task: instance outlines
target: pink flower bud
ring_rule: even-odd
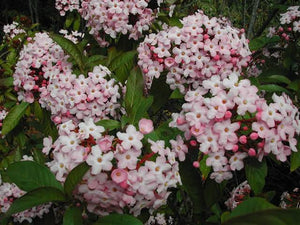
[[[176,121],[177,125],[182,125],[187,122],[185,120],[183,117],[178,117]]]
[[[245,125],[242,129],[245,131],[247,131],[249,128],[246,126]]]
[[[243,28],[239,30],[241,31],[239,32],[244,33],[245,31],[245,29]]]
[[[199,168],[200,165],[198,161],[194,161],[193,163],[193,167],[198,168]]]
[[[124,181],[119,184],[122,188],[126,189],[128,186],[127,182],[125,181]]]
[[[157,59],[157,60],[159,63],[163,63],[164,61],[164,59],[160,58]]]
[[[263,148],[264,146],[264,142],[260,142],[256,145],[260,148]]]
[[[252,156],[256,156],[256,152],[254,148],[250,148],[248,151],[248,155],[254,157]]]
[[[286,33],[282,33],[281,36],[285,38],[287,35]]]
[[[221,58],[219,57],[221,56],[218,55],[214,56],[213,60],[214,59],[216,61],[217,61]]]
[[[287,29],[289,32],[293,30],[291,29],[293,28],[289,27]]]
[[[0,123],[0,127],[2,127],[2,125],[4,124]]]
[[[236,54],[236,50],[235,49],[231,49],[230,51],[231,55],[232,55]]]
[[[191,146],[195,147],[197,144],[198,143],[194,140],[191,140],[190,143]]]
[[[143,68],[143,73],[148,73],[149,71],[146,67],[144,70]]]
[[[258,138],[258,134],[255,132],[254,132],[250,134],[250,139],[252,140],[256,140]]]
[[[289,36],[286,36],[285,39],[287,41],[289,41],[290,37],[289,39]]]
[[[153,124],[152,120],[147,119],[143,118],[139,121],[139,131],[143,134],[147,134],[152,132],[154,128],[153,129]]]
[[[33,39],[31,37],[27,37],[27,41],[31,41]]]
[[[38,81],[39,79],[38,75],[37,77],[36,75],[34,78],[35,81]]]
[[[150,49],[152,51],[154,51],[155,50],[155,46],[151,46]]]
[[[209,39],[209,35],[208,34],[204,34],[203,39],[204,37],[204,41],[205,40]]]
[[[53,120],[54,123],[56,124],[60,124],[62,122],[61,117],[57,116],[55,116]]]
[[[283,32],[284,29],[281,27],[277,30],[280,32]]]
[[[226,119],[230,119],[232,117],[232,113],[230,111],[226,111],[224,117]]]
[[[239,141],[240,143],[245,144],[247,143],[247,137],[245,135],[241,135],[243,136],[240,136]]]
[[[232,149],[233,152],[237,152],[239,148],[238,145],[234,145]]]
[[[256,118],[257,120],[261,120],[261,118],[262,112],[260,111],[256,113]]]

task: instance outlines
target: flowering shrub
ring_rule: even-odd
[[[297,73],[298,53],[290,55],[297,50],[299,7],[291,7],[281,14],[281,26],[269,37],[263,36],[247,41],[245,29],[235,29],[226,18],[209,17],[201,10],[188,15],[187,11],[192,12],[194,8],[184,9],[190,3],[179,1],[117,0],[85,0],[81,1],[57,0],[55,6],[66,20],[63,30],[57,29],[61,35],[50,32],[41,32],[24,22],[4,26],[4,36],[0,48],[0,104],[0,125],[1,129],[0,148],[0,194],[1,224],[21,223],[78,224],[113,224],[117,225],[166,224],[213,224],[236,225],[244,223],[259,224],[296,224],[300,218],[297,209],[299,202],[298,186],[300,161],[299,140],[300,122],[297,98],[299,94]],[[285,73],[272,73],[269,67],[282,65]],[[278,59],[275,63],[269,56],[277,53]],[[284,190],[295,190],[289,193],[281,195]]]

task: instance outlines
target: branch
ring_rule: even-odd
[[[254,3],[253,9],[252,12],[251,19],[249,25],[247,34],[247,38],[250,39],[253,33],[253,29],[257,15],[257,10],[259,5],[259,1],[261,0],[255,0]]]
[[[262,26],[257,32],[254,36],[254,38],[257,37],[259,37],[263,32],[275,16],[278,13],[279,9],[278,7],[277,9],[273,10],[274,11],[270,14],[269,15],[267,19],[265,21]],[[278,4],[283,4],[288,0],[280,0],[282,1]]]

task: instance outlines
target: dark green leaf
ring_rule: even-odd
[[[29,105],[29,103],[25,102],[23,102],[19,104],[14,106],[9,112],[5,118],[3,122],[2,130],[2,134],[4,135],[8,133],[15,128],[15,127],[19,122],[22,117],[25,113],[26,110]]]
[[[269,92],[288,92],[286,93],[290,92],[285,88],[281,87],[281,86],[273,84],[268,84],[264,85],[260,85],[258,88],[260,89],[258,90],[263,90]]]
[[[264,210],[252,213],[247,214],[242,216],[232,218],[224,223],[221,224],[224,225],[294,225],[299,224],[300,218],[300,216],[299,209],[267,209],[269,210]]]
[[[130,72],[133,67],[134,63],[134,60],[138,51],[134,50],[132,51],[126,52],[119,55],[112,61],[109,67],[112,72],[114,72],[114,74],[117,80],[124,84],[124,83],[127,79]]]
[[[254,192],[255,194],[259,194],[262,190],[265,184],[265,177],[267,176],[267,172],[268,168],[267,169],[266,161],[264,160],[261,162],[257,161],[256,159],[252,159],[247,161],[245,167],[246,176],[250,186],[251,186],[251,188]]]
[[[154,113],[155,113],[168,102],[170,96],[172,92],[169,87],[169,86],[165,81],[165,77],[161,76],[157,79],[154,79],[152,83],[150,93],[154,98],[153,104],[151,108],[151,112]]]
[[[88,67],[91,71],[92,69],[92,68],[98,65],[103,64],[104,64],[104,62],[106,58],[105,56],[101,55],[95,55],[91,56],[87,59],[85,63],[86,67]]]
[[[129,77],[127,81],[125,99],[125,108],[128,115],[129,113],[129,117],[132,112],[134,104],[135,104],[140,101],[143,96],[143,90],[144,84],[143,77],[141,72],[138,68],[134,68],[131,72]]]
[[[204,188],[204,197],[207,209],[208,208],[209,208],[219,201],[223,196],[223,191],[224,187],[226,184],[225,182],[220,184],[219,184],[214,181],[210,179],[209,179],[207,180],[206,180]]]
[[[0,79],[0,86],[5,87],[9,87],[13,86],[13,79],[14,81],[13,77],[6,77],[8,78],[4,78]]]
[[[36,117],[41,121],[43,120],[43,115],[44,117],[43,111],[40,105],[37,101],[34,101],[33,105],[32,103],[33,108],[33,112]]]
[[[74,189],[82,179],[82,178],[88,170],[89,170],[90,166],[84,162],[74,168],[68,175],[65,182],[64,187],[65,192],[70,198],[72,195],[72,193]]]
[[[25,191],[30,191],[37,188],[49,186],[47,187],[54,187],[60,190],[64,190],[61,184],[56,180],[55,176],[47,167],[43,166],[36,162],[32,161],[21,161],[11,164],[7,169],[7,174],[11,180],[13,182],[21,189]]]
[[[253,197],[246,200],[239,204],[230,214],[226,219],[227,220],[231,219],[231,218],[240,216],[255,212],[257,212],[261,210],[272,209],[276,208],[277,207],[273,205],[264,199],[262,198],[257,197]]]
[[[51,33],[50,36],[57,44],[61,46],[61,48],[69,54],[75,61],[83,74],[84,71],[84,64],[83,55],[77,46],[73,42],[68,39],[56,34]]]
[[[13,214],[24,211],[24,210],[29,209],[35,206],[50,202],[54,202],[58,201],[62,202],[66,200],[63,192],[56,188],[50,187],[45,187],[41,188],[35,189],[27,193],[21,197],[17,199],[15,199],[13,203],[8,210],[4,216],[6,218],[12,215]]]
[[[298,138],[297,147],[298,151],[296,152],[292,152],[291,159],[291,163],[290,168],[291,172],[292,172],[299,168],[300,166],[300,141]]]
[[[134,105],[132,110],[129,116],[129,122],[132,124],[137,124],[140,119],[144,117],[144,116],[147,112],[148,108],[149,109],[153,102],[153,98],[152,96],[146,97],[148,98],[143,97],[138,100],[137,101]]]
[[[202,175],[202,177],[205,181],[207,179],[209,174],[211,170],[211,167],[206,165],[206,160],[209,156],[208,155],[204,155],[203,159],[200,162],[199,168]]]
[[[122,214],[110,214],[110,215],[102,217],[93,225],[143,225],[143,223],[141,221],[134,217],[130,215]]]
[[[290,84],[291,82],[286,76],[280,75],[273,75],[269,76],[260,76],[258,77],[260,82],[263,83],[281,83]]]
[[[119,121],[113,120],[101,120],[95,123],[97,124],[95,125],[102,126],[106,129],[109,130],[113,130],[121,127],[121,123]]]
[[[182,180],[184,190],[187,192],[193,203],[193,207],[194,213],[198,214],[202,212],[205,208],[205,202],[203,194],[204,193],[203,191],[202,180],[200,175],[197,171],[192,165],[192,162],[188,159],[187,159],[183,162],[181,162],[179,167],[180,169],[181,180]]]
[[[122,51],[116,51],[118,50],[114,47],[110,47],[108,50],[108,54],[106,67],[107,66],[109,67],[113,60],[117,57],[122,54]]]
[[[64,214],[63,221],[63,225],[82,225],[83,223],[82,216],[82,212],[80,208],[76,207],[69,207]]]

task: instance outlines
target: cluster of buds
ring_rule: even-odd
[[[53,144],[51,138],[45,138],[43,152],[47,154],[51,153],[54,159],[46,164],[56,176],[59,181],[64,182],[68,173],[76,166],[85,161],[91,168],[85,175],[74,193],[76,197],[83,201],[87,202],[87,209],[91,212],[101,215],[105,215],[111,212],[117,212],[121,213],[125,207],[130,207],[130,212],[137,216],[143,208],[148,208],[153,211],[162,205],[166,203],[167,198],[170,193],[168,188],[174,187],[181,183],[179,172],[179,165],[175,158],[180,156],[179,151],[186,152],[188,147],[179,140],[177,144],[173,143],[171,148],[165,146],[165,142],[161,140],[154,141],[149,139],[146,141],[143,135],[153,131],[153,125],[151,120],[142,119],[139,124],[139,131],[132,125],[128,125],[125,132],[118,132],[114,135],[105,134],[103,127],[95,125],[92,119],[88,119],[76,125],[71,121],[59,125],[59,137]]]
[[[287,95],[278,96],[274,93],[272,97],[274,103],[268,104],[265,99],[259,97],[255,86],[251,85],[249,80],[245,79],[239,80],[238,75],[234,73],[223,80],[218,76],[213,76],[202,83],[203,86],[187,92],[185,96],[186,103],[182,107],[183,111],[172,115],[173,120],[170,124],[171,127],[176,127],[185,132],[185,138],[190,141],[193,146],[199,146],[199,161],[203,156],[203,154],[208,155],[206,162],[207,166],[211,166],[215,172],[211,173],[211,178],[219,182],[232,177],[232,171],[237,170],[241,170],[244,166],[243,160],[247,157],[256,157],[260,162],[264,156],[272,153],[278,160],[284,162],[291,153],[291,151],[297,152],[296,146],[297,142],[295,136],[300,134],[300,123],[298,110]]]
[[[144,74],[146,82],[146,86],[150,89],[153,78],[158,78],[164,70],[167,72],[166,82],[170,85],[171,89],[179,89],[181,93],[185,93],[189,87],[197,87],[205,80],[214,75],[220,75],[223,79],[233,72],[241,72],[242,68],[247,66],[250,59],[251,52],[248,47],[248,40],[245,38],[244,31],[233,28],[228,22],[214,17],[210,19],[201,11],[199,11],[193,15],[183,18],[182,23],[183,27],[167,27],[157,34],[151,34],[145,38],[138,48],[139,56],[139,64]]]
[[[1,135],[1,130],[3,123],[4,120],[8,112],[4,109],[0,111],[0,138],[2,134]]]
[[[299,188],[295,188],[292,192],[283,192],[281,196],[281,198],[280,207],[285,209],[290,208],[300,208],[300,193]]]
[[[232,210],[238,206],[238,205],[249,197],[250,197],[251,188],[247,180],[246,180],[233,189],[230,194],[230,198],[226,201],[225,200],[225,204],[229,210]]]

